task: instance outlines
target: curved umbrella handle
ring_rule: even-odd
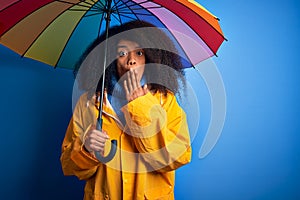
[[[111,140],[111,148],[109,154],[105,157],[102,156],[99,152],[95,152],[95,155],[98,160],[103,163],[106,163],[113,159],[114,155],[115,156],[117,149],[117,140]]]
[[[97,159],[101,162],[105,164],[106,163],[113,159],[114,155],[115,156],[117,149],[117,140],[111,140],[111,148],[109,154],[105,157],[100,154],[100,152],[95,152],[95,155]],[[100,118],[98,117],[97,129],[100,130],[102,130],[102,118]]]

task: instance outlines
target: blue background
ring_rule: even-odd
[[[200,3],[221,19],[220,23],[228,41],[223,44],[214,60],[223,78],[227,99],[227,116],[222,134],[214,149],[202,160],[198,156],[203,137],[199,133],[193,143],[193,161],[177,171],[175,192],[177,199],[201,199],[205,200],[224,199],[300,199],[300,181],[299,114],[299,75],[300,23],[299,0],[274,1],[235,1],[231,0],[219,1],[204,0]],[[21,58],[7,48],[0,46],[0,91],[1,129],[0,152],[1,156],[0,173],[0,199],[83,199],[83,183],[74,177],[65,177],[62,173],[59,160],[61,144],[67,125],[72,114],[72,89],[74,80],[71,71],[60,69],[54,69],[44,64],[28,59]]]

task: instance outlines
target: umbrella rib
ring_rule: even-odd
[[[149,16],[153,16],[151,14],[137,13],[127,11],[126,13],[127,8],[132,11],[145,10],[147,10],[144,8],[143,7],[137,8],[130,8],[137,5],[139,6],[141,4],[136,4],[136,3],[133,5],[129,6],[128,7],[126,3],[130,2],[129,0],[125,2],[124,3],[124,4],[118,7],[117,6],[116,8],[117,4],[114,5],[115,9],[118,13],[119,15],[121,14],[125,14],[121,16],[127,17],[131,19],[136,19],[134,18],[129,17],[124,15],[127,14],[132,14],[136,16],[136,18],[138,18],[137,15]],[[158,5],[159,6],[154,6],[147,8],[147,9],[151,8],[150,9],[158,8],[162,8],[162,6]],[[117,3],[118,3],[121,1],[119,0]]]
[[[142,13],[134,13],[135,16],[139,15],[146,16],[152,16],[154,15]],[[132,13],[123,11],[118,13],[122,14],[122,16],[125,16],[127,14],[134,14]],[[136,18],[131,18],[134,19]]]
[[[112,8],[113,10],[117,10],[124,9],[128,8],[130,6],[127,6],[127,3],[130,1],[124,2],[123,3],[123,4],[118,6],[117,4],[120,4],[118,3],[122,1],[120,0],[117,1],[119,2],[116,2],[114,6]]]
[[[152,8],[163,8],[165,7],[161,5],[156,2],[154,3],[158,6],[154,7],[147,7],[147,9]],[[153,1],[147,0],[144,1],[140,2],[139,1],[138,5],[143,5],[141,4],[150,3],[148,2],[153,3]]]
[[[74,3],[62,0],[55,0],[58,2],[69,4],[75,6],[76,5],[81,7],[90,8],[92,8],[90,7],[94,5],[92,4],[87,2],[83,2],[81,1],[77,3]],[[83,5],[79,3],[84,3],[88,5]],[[89,5],[91,6],[88,6]]]
[[[136,4],[129,6],[131,5],[127,5],[127,3],[131,2],[133,0],[128,0],[124,2],[123,3],[123,4],[117,7],[116,8],[117,5],[114,6],[114,9],[118,9],[119,10],[129,8],[132,10],[134,9],[131,9],[132,6],[139,5],[135,3]],[[119,1],[117,3],[121,2],[121,0],[117,0]],[[133,1],[132,3],[134,3]]]
[[[129,5],[130,10],[136,11],[137,10],[145,10],[145,8],[130,8],[130,7]],[[147,9],[151,9],[160,8],[164,8],[161,6],[153,6],[151,7],[147,7]],[[125,7],[123,8],[121,8],[121,10],[125,9]]]
[[[120,9],[124,9],[129,8],[132,10],[145,10],[145,8],[132,8],[131,7],[138,5],[140,5],[149,1],[145,1],[138,4],[136,2],[135,4],[130,6],[130,4],[128,7],[126,4],[131,1],[129,0],[125,2],[124,3],[124,4],[118,7],[119,11]],[[156,5],[158,6],[147,7],[147,9],[159,8],[163,8],[162,7],[161,5]],[[117,1],[119,2],[122,0]],[[113,6],[116,7],[116,6],[117,5]],[[121,7],[122,6],[124,7]]]
[[[87,11],[95,13],[98,13],[101,14],[106,12],[102,9],[101,10],[99,9],[94,9],[90,8],[92,9],[86,9],[74,8],[70,8],[67,10],[72,11]]]
[[[101,15],[103,13],[98,12],[97,13],[87,14],[84,16],[82,17],[89,17],[97,15]]]
[[[122,24],[121,16],[134,20],[138,19],[137,14],[142,15],[144,14],[140,13],[142,14],[131,12],[125,12],[125,10],[129,9],[130,10],[135,10],[130,8],[132,6],[128,6],[125,4],[129,2],[130,1],[123,2],[125,3],[119,6],[116,4],[120,4],[118,3],[122,1],[120,0],[118,0],[115,4],[113,8],[114,8],[114,13],[116,13],[119,17],[119,18],[118,20],[116,16],[113,16]],[[135,16],[136,16],[136,18],[132,17],[131,17],[125,14],[131,14]],[[145,10],[142,8],[140,8],[140,10]],[[123,9],[124,11],[122,11]]]
[[[113,0],[114,2],[114,6],[110,9],[115,10],[115,9],[118,10],[115,8],[121,8],[116,6],[118,6],[118,5],[121,1],[122,0],[118,0],[116,3],[115,0]],[[124,6],[123,4],[122,6]]]
[[[99,6],[100,5],[96,5],[97,3],[95,5],[87,6],[81,6],[88,9],[85,9],[81,8],[83,9],[77,8],[70,8],[67,10],[76,11],[85,11],[90,10],[88,11],[93,11],[101,13],[100,11],[104,12],[104,8]]]
[[[99,26],[98,34],[98,38],[100,36],[102,24],[103,24],[104,16],[105,15],[102,15]]]
[[[150,2],[153,3],[152,1],[146,0],[138,3],[139,5]]]
[[[121,1],[122,0],[118,0],[116,3],[115,0],[113,0],[114,2],[114,6],[112,8],[113,12],[117,15],[119,16],[117,18],[114,14],[113,17],[115,18],[120,22],[118,23],[122,24],[122,21],[120,16],[119,9],[117,9],[117,3],[118,5]]]
[[[121,16],[131,19],[136,20],[138,18],[131,17],[127,15],[123,15],[121,12],[120,15]]]
[[[128,10],[132,11],[139,10],[147,10],[144,8],[134,8],[136,9],[130,8],[137,5],[139,6],[140,5],[133,2],[131,2],[135,4],[133,5],[129,5],[129,6],[126,4],[132,0],[127,0],[124,4],[116,8],[117,11],[120,16],[127,17],[127,18],[132,19],[134,20],[139,19],[137,15],[149,16],[153,16],[149,14],[140,13],[130,12],[126,10]],[[125,14],[131,14],[135,16],[137,18],[131,17]],[[119,2],[122,0],[117,1]]]
[[[128,7],[127,3],[130,2],[131,2],[131,0],[128,0],[124,2],[123,3],[121,6],[116,5],[120,2],[122,1],[120,0],[118,0],[113,7],[113,9],[120,10],[124,9],[129,8],[134,11],[135,10],[145,10],[145,8],[130,8],[133,7],[134,6],[143,4],[148,2],[152,2],[153,1],[146,0],[142,2],[138,3],[132,2],[133,4],[134,5],[129,5]],[[162,6],[160,5],[155,6],[147,7],[147,9],[162,8]],[[128,12],[127,14],[129,14]]]
[[[103,10],[106,6],[100,1],[90,0],[95,3],[94,4],[93,7],[94,5],[96,9],[97,8]]]
[[[84,9],[74,8],[70,8],[67,10],[72,11],[95,11],[95,12],[99,10],[91,9],[87,9],[89,8]]]
[[[116,2],[114,6],[114,10],[118,15],[120,19],[116,19],[121,23],[122,23],[121,18],[121,16],[126,17],[130,19],[135,20],[139,18],[137,17],[136,13],[132,12],[126,12],[128,13],[120,12],[120,10],[126,10],[127,7],[130,10],[129,8],[131,7],[126,4],[130,1],[129,0],[125,2],[123,2],[123,4],[121,6],[117,7],[117,5],[120,1],[121,3],[121,0],[118,0],[118,2]],[[130,17],[122,14],[131,14],[135,16],[135,19],[134,17]],[[115,15],[114,17],[116,18]]]
[[[101,4],[102,7],[106,7],[105,6],[101,1],[90,0],[95,3],[94,4],[94,5],[99,4]],[[100,6],[96,6],[99,7],[100,9]]]
[[[121,22],[120,17],[119,18],[116,16],[112,14],[111,16],[115,18],[121,25],[123,23]],[[121,15],[118,13],[118,17],[119,16]]]
[[[76,4],[79,5],[81,2],[90,6],[92,6],[96,5],[85,1],[82,1]],[[92,2],[94,2],[93,0]]]

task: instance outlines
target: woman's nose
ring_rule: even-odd
[[[136,60],[135,57],[134,52],[130,52],[128,56],[128,65],[135,65],[136,64]]]

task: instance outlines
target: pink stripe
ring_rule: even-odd
[[[182,20],[177,16],[168,10],[164,8],[150,8],[157,6],[157,4],[150,2],[139,4],[151,12],[156,16],[156,17],[160,19],[162,23],[166,26],[174,36],[180,44],[194,65],[214,55],[214,54],[197,34]],[[133,0],[134,2],[139,3],[144,0]]]

